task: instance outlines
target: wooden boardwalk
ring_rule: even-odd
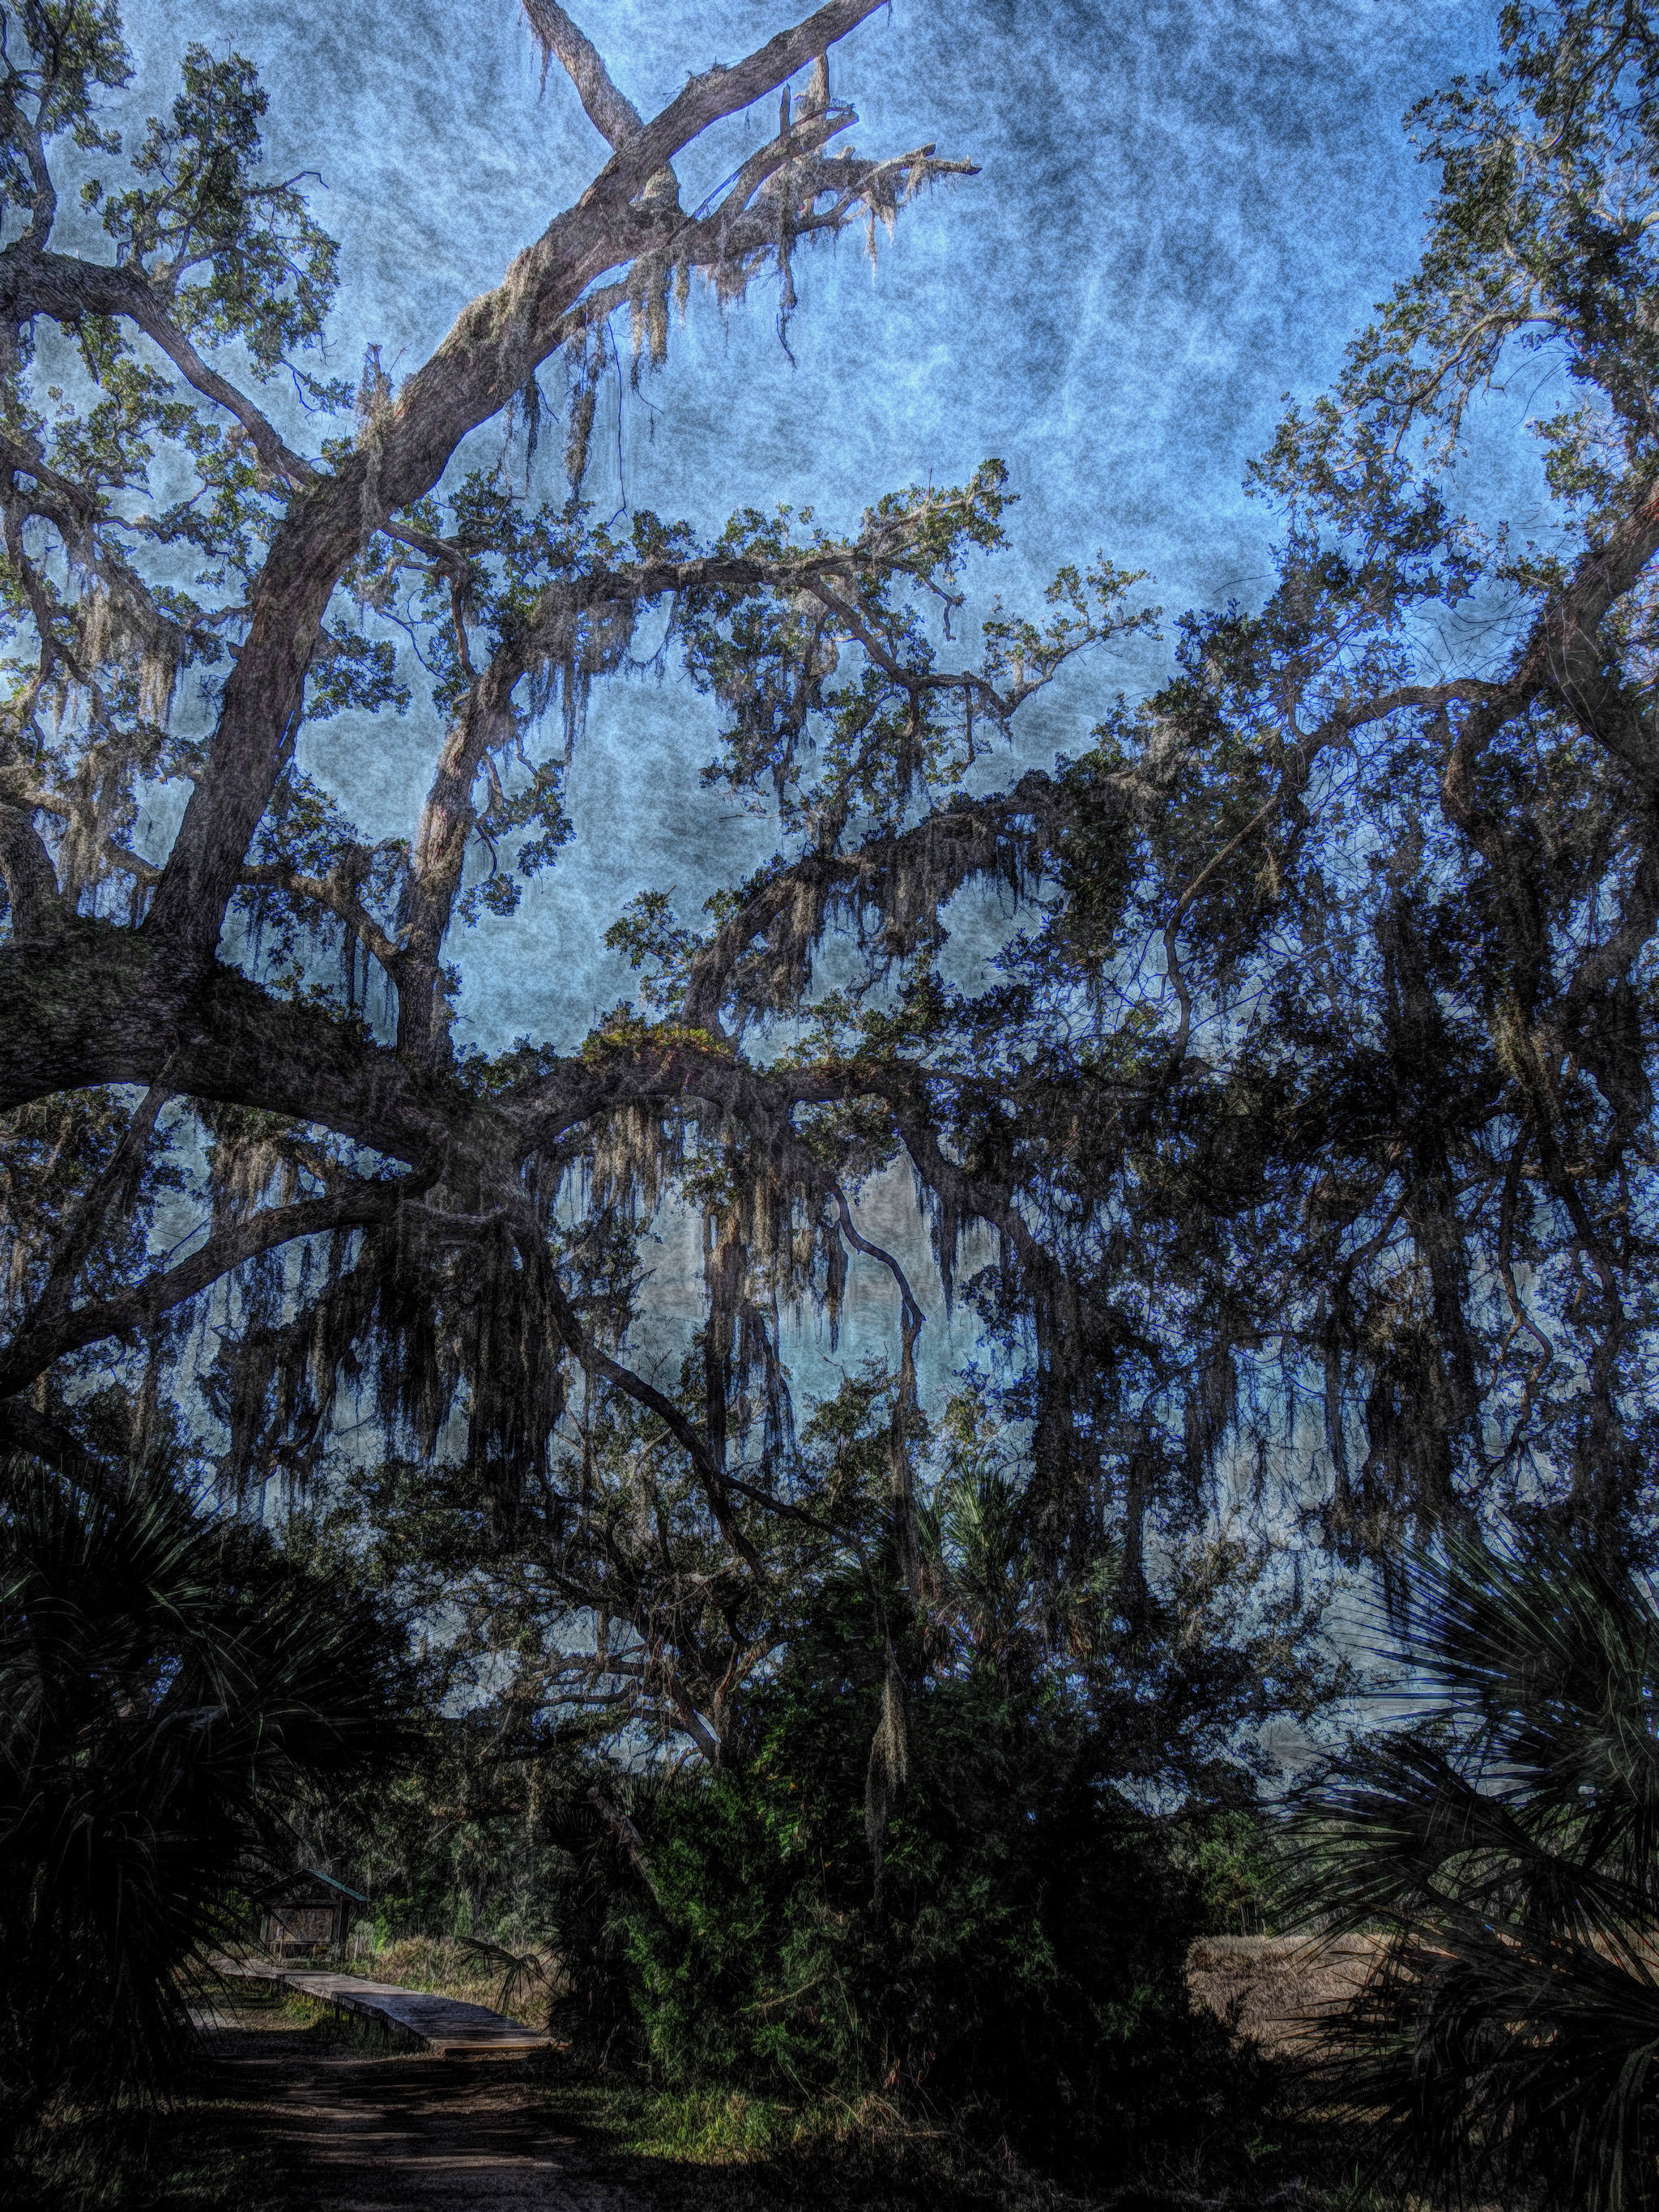
[[[552,2039],[488,2008],[346,1974],[258,1961],[216,1960],[217,1970],[233,1978],[272,1981],[317,2002],[394,2027],[422,2040],[438,2056],[453,2058],[509,2058],[545,2049]]]

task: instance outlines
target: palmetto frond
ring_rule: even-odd
[[[299,1784],[350,1772],[385,1743],[388,1636],[370,1608],[342,1603],[283,1564],[259,1531],[212,1522],[164,1483],[96,1498],[26,1469],[0,1498],[0,2120],[23,2121],[52,2092],[155,2094],[189,2039],[183,1970],[235,1925],[240,1899],[289,1855],[288,1814]]]
[[[1418,1703],[1407,1723],[1364,1744],[1302,1811],[1299,1830],[1310,1866],[1298,1902],[1332,1933],[1379,1932],[1377,1960],[1346,2017],[1324,2030],[1319,2089],[1375,2116],[1381,2155],[1450,2201],[1494,2186],[1533,2201],[1622,2212],[1659,2201],[1659,1611],[1645,1583],[1579,1551],[1549,1545],[1499,1555],[1464,1540],[1415,1565],[1401,1656],[1413,1668]]]

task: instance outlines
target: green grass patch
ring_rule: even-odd
[[[635,2186],[642,2202],[666,2212],[1188,2212],[1200,2203],[1217,2212],[1254,2212],[1261,2203],[1295,2203],[1301,2212],[1426,2212],[1415,2196],[1363,2186],[1346,2130],[1327,2121],[1282,2124],[1252,2149],[1253,2172],[1233,2187],[1194,2189],[1195,2175],[1179,2172],[1127,2185],[1108,2172],[1069,2190],[1024,2166],[1006,2144],[980,2142],[959,2127],[928,2124],[882,2098],[798,2106],[739,2093],[670,2093],[556,2074],[539,2088],[558,2126],[584,2140],[605,2170]]]
[[[933,2212],[944,2204],[968,2212],[1091,2212],[1098,2201],[1061,2190],[1026,2170],[1009,2154],[988,2153],[956,2130],[916,2124],[882,2099],[796,2106],[738,2092],[672,2094],[557,2078],[542,2091],[559,2124],[581,2137],[665,2212],[773,2212],[773,2207],[830,2212]]]

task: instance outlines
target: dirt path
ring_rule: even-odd
[[[574,2137],[560,2134],[516,2062],[453,2061],[419,2053],[320,2049],[307,2033],[277,2027],[238,2025],[220,2029],[212,2039],[227,2087],[289,2174],[296,2199],[312,2212],[380,2212],[380,2207],[489,2207],[490,2212],[647,2212],[641,2197],[599,2177]]]

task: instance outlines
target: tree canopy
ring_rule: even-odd
[[[1652,938],[1659,905],[1651,563],[1659,539],[1654,375],[1655,34],[1639,8],[1505,8],[1499,73],[1425,101],[1412,121],[1439,180],[1423,257],[1352,345],[1334,388],[1293,404],[1253,481],[1278,518],[1277,576],[1263,603],[1181,614],[1160,689],[1114,698],[1104,648],[1158,622],[1144,578],[1082,549],[1034,608],[968,619],[975,565],[1007,543],[1014,487],[994,459],[959,486],[873,487],[861,519],[744,510],[714,536],[642,510],[599,520],[582,489],[604,377],[650,373],[699,281],[730,303],[764,274],[787,332],[798,255],[972,169],[969,149],[854,153],[839,45],[872,7],[836,0],[643,118],[562,8],[526,0],[530,26],[611,149],[599,173],[399,382],[372,349],[354,386],[319,374],[337,259],[298,179],[267,173],[252,66],[190,46],[170,112],[124,145],[100,106],[131,74],[112,0],[34,0],[4,17],[0,797],[0,1091],[6,1309],[0,1407],[10,1447],[106,1488],[166,1428],[210,1458],[228,1498],[346,1479],[402,1565],[469,1585],[509,1645],[551,1608],[595,1630],[526,1664],[553,1710],[582,1700],[684,1734],[716,1764],[742,1753],[741,1694],[811,1612],[814,1576],[890,1545],[896,1589],[925,1618],[949,1568],[1054,1650],[1098,1658],[1253,1586],[1252,1698],[1294,1644],[1261,1531],[1294,1527],[1310,1556],[1389,1559],[1412,1531],[1544,1515],[1618,1553],[1647,1542],[1655,1304]],[[667,675],[719,708],[709,801],[753,809],[775,837],[772,858],[690,914],[653,889],[613,922],[639,986],[570,1052],[559,975],[539,975],[545,1026],[495,1057],[453,1048],[457,940],[599,827],[567,815],[564,778],[592,690],[625,671],[647,617]],[[299,732],[352,710],[434,729],[428,796],[406,838],[371,843],[298,761]],[[943,1431],[921,1402],[914,1270],[859,1228],[860,1187],[908,1164],[945,1291],[975,1315],[984,1356]],[[891,1278],[890,1357],[796,1427],[781,1333],[802,1312],[835,1327],[854,1254]],[[677,1370],[644,1357],[642,1238],[668,1206],[701,1222],[702,1304]],[[1540,459],[1553,520],[1536,544],[1459,503],[1458,457],[1497,421]],[[675,165],[713,125],[766,100],[777,126],[707,201],[684,207]],[[1100,694],[1059,757],[1034,764],[1021,710],[1082,656]],[[969,988],[951,966],[951,900],[991,888],[1008,920],[988,980]],[[928,1432],[996,1542],[976,1571],[915,1471]],[[567,497],[522,489],[553,410],[538,378],[565,356]],[[1516,431],[1489,396],[1516,373],[1553,378],[1556,411]],[[70,252],[54,241],[70,191],[107,243]],[[135,835],[143,805],[180,798],[165,838]]]

